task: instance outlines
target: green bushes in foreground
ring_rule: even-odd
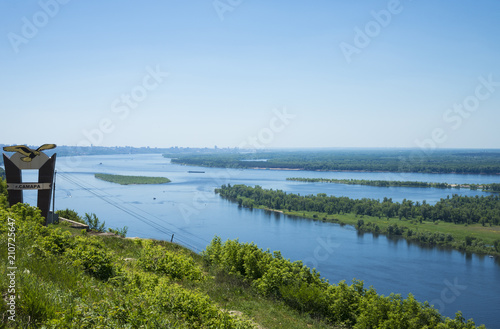
[[[5,180],[3,179],[2,178],[0,174],[0,209],[1,207],[6,208],[8,205],[8,201],[7,184]],[[0,169],[2,169],[1,167]]]
[[[60,217],[84,224],[86,224],[86,223],[82,217],[78,215],[79,214],[75,211],[70,209],[67,209],[63,210],[57,210],[56,212]]]
[[[229,240],[223,243],[219,237],[215,237],[203,253],[207,262],[213,266],[218,266],[225,270],[239,275],[247,279],[261,294],[279,299],[297,310],[325,319],[331,323],[339,326],[358,329],[365,328],[409,328],[413,329],[432,328],[442,329],[449,328],[457,329],[466,328],[477,328],[472,320],[465,321],[459,311],[454,319],[444,318],[433,308],[427,302],[421,303],[415,300],[411,293],[405,300],[399,295],[392,294],[386,297],[377,294],[373,288],[365,289],[362,281],[354,280],[352,285],[347,285],[344,281],[332,285],[324,279],[320,279],[319,273],[306,267],[299,261],[292,262],[283,258],[279,252],[262,251],[255,244],[241,243],[236,240]]]
[[[45,227],[39,210],[24,204],[18,204],[9,209],[0,207],[0,259],[7,260],[8,233],[15,232],[15,263],[10,265],[5,261],[0,263],[0,293],[5,297],[0,299],[0,328],[190,328],[255,328],[250,321],[232,316],[224,311],[203,292],[187,287],[193,279],[202,279],[204,275],[187,252],[173,253],[157,243],[140,240],[130,240],[86,235],[76,236],[59,228]],[[107,247],[115,243],[105,243],[106,239],[117,239],[121,246],[136,250],[134,254],[139,255],[136,261],[119,257],[117,252]],[[7,274],[13,271],[7,267],[15,265],[15,288],[11,287],[11,279]],[[16,302],[13,308],[6,302],[12,298]],[[155,259],[154,267],[148,266]],[[15,314],[9,313],[14,308]]]
[[[202,279],[202,271],[194,262],[192,258],[166,250],[160,246],[155,246],[150,242],[146,243],[141,252],[141,255],[137,262],[137,265],[144,270],[162,274],[169,276],[175,279],[182,279],[186,278],[192,280],[198,280]]]

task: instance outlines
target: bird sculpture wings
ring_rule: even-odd
[[[21,160],[27,162],[31,162],[33,158],[34,158],[39,155],[40,155],[40,151],[51,149],[55,148],[57,146],[54,144],[44,144],[35,150],[29,148],[25,145],[20,145],[4,147],[3,150],[7,152],[17,152],[25,156],[21,158]]]
[[[44,144],[40,146],[37,150],[37,151],[41,151],[55,148],[56,146],[56,144]]]

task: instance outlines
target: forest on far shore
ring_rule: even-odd
[[[436,150],[428,153],[417,149],[338,149],[334,150],[296,150],[262,151],[231,153],[227,152],[171,154],[165,152],[164,157],[171,158],[172,163],[197,166],[231,168],[287,169],[292,170],[333,171],[347,171],[396,172],[407,173],[411,172],[422,173],[494,174],[500,174],[500,150],[472,150],[456,149]]]

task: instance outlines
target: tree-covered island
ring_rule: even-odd
[[[158,177],[136,176],[131,176],[117,175],[109,174],[95,173],[95,178],[109,182],[116,183],[121,185],[142,184],[162,184],[172,182],[168,178],[162,177]]]
[[[322,183],[331,183],[353,185],[364,185],[382,187],[405,187],[428,188],[437,188],[448,189],[452,188],[461,189],[461,188],[475,190],[482,189],[483,191],[494,192],[500,192],[500,184],[496,183],[486,184],[459,184],[439,183],[431,182],[409,181],[399,181],[377,180],[349,179],[339,179],[317,178],[313,178],[291,177],[286,180],[313,183],[319,182]]]

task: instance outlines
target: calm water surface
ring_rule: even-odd
[[[486,324],[488,328],[500,328],[500,261],[492,258],[465,254],[447,249],[427,248],[401,240],[392,240],[382,235],[358,234],[353,227],[296,218],[272,212],[239,208],[233,203],[224,200],[213,193],[214,188],[227,183],[236,184],[259,185],[265,188],[279,189],[303,195],[322,193],[339,196],[382,199],[387,196],[396,201],[407,199],[433,203],[454,193],[465,195],[488,195],[480,191],[419,188],[381,188],[365,186],[319,183],[286,182],[286,177],[310,177],[397,180],[457,183],[500,183],[500,176],[464,175],[285,171],[265,170],[232,170],[174,165],[160,155],[113,155],[109,156],[89,156],[73,158],[71,166],[68,158],[59,158],[57,166],[56,209],[74,209],[81,214],[92,211],[111,228],[129,226],[128,236],[169,240],[173,232],[174,240],[197,251],[203,250],[216,234],[224,240],[238,238],[243,242],[254,242],[263,249],[280,250],[287,259],[304,261],[306,265],[317,268],[322,276],[334,283],[344,280],[351,282],[353,278],[363,280],[367,287],[372,285],[381,294],[399,293],[406,297],[410,292],[420,301],[429,301],[446,316],[453,317],[457,310],[461,310],[466,318],[474,318],[477,324]],[[98,180],[92,175],[97,172],[130,175],[162,176],[171,179],[172,183],[160,185],[142,185],[123,186]],[[35,195],[24,192],[26,201],[35,204]],[[188,173],[189,170],[202,170],[206,173]],[[25,181],[30,180],[30,175],[26,175]]]

